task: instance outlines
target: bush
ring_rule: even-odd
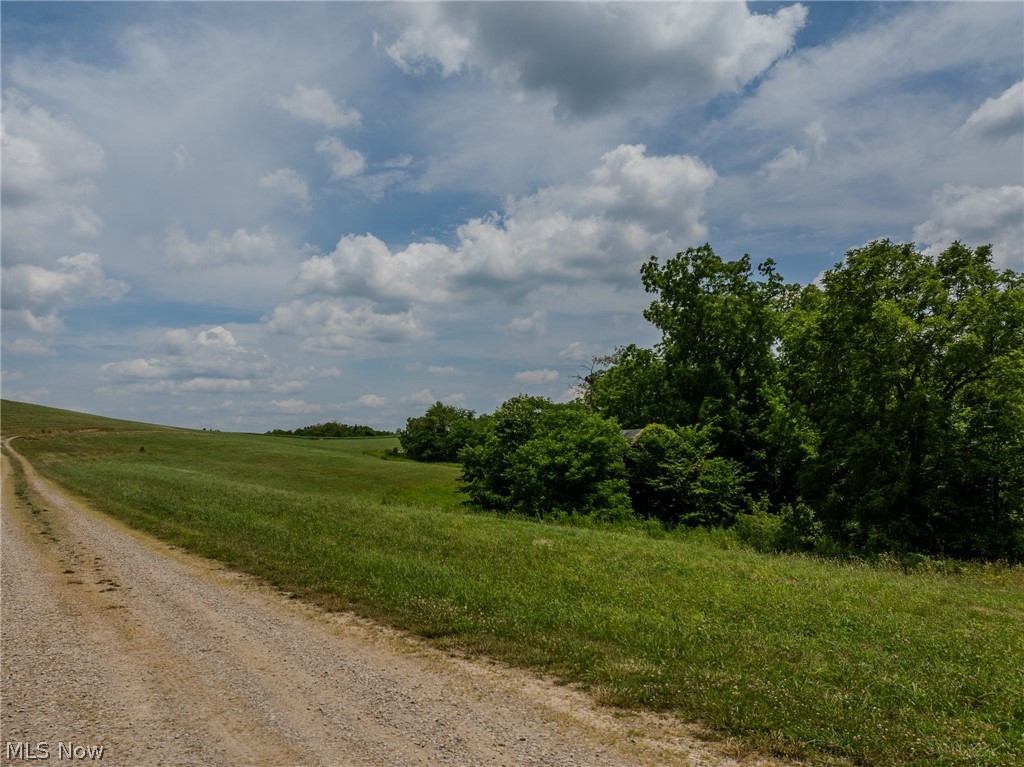
[[[406,455],[414,460],[426,462],[453,462],[457,460],[459,452],[474,440],[478,432],[473,411],[462,409],[436,402],[420,417],[407,419],[406,428],[398,431],[399,441]]]
[[[750,512],[737,515],[735,522],[735,529],[737,537],[743,542],[760,552],[773,552],[778,551],[778,544],[782,528],[782,520],[779,516],[768,514],[764,503],[758,503],[753,505]]]
[[[647,426],[636,438],[625,456],[629,482],[629,490],[634,510],[639,514],[658,519],[670,525],[703,526],[729,526],[748,501],[744,489],[746,478],[737,462],[712,455],[715,447],[707,428],[685,427],[675,430],[659,424]]]
[[[624,458],[627,447],[616,422],[592,413],[580,404],[556,404],[542,398],[519,396],[504,403],[490,419],[482,444],[463,451],[463,483],[472,503],[483,508],[521,513],[533,516],[578,515],[607,520],[623,520],[631,516]]]

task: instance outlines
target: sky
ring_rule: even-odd
[[[996,266],[1024,271],[1024,3],[801,3],[84,3],[2,2],[2,323],[2,397],[152,423],[253,433],[335,420],[393,430],[437,400],[485,414],[519,392],[566,402],[592,359],[625,344],[654,345],[660,336],[641,316],[651,299],[641,288],[639,266],[708,241],[722,258],[774,259],[787,281],[810,283],[852,249],[883,237],[937,252],[953,240],[994,246]]]

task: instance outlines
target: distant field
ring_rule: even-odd
[[[0,413],[3,435],[21,434],[15,446],[42,472],[100,508],[140,529],[262,577],[281,588],[331,608],[350,609],[429,638],[437,645],[480,653],[584,685],[609,704],[672,711],[767,751],[810,758],[821,764],[1005,766],[1024,764],[1024,569],[974,565],[955,576],[754,553],[725,534],[695,533],[652,537],[639,531],[558,526],[471,512],[461,504],[455,467],[380,460],[380,452],[398,443],[394,438],[316,441],[159,428],[4,402]]]

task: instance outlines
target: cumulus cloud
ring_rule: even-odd
[[[545,6],[543,23],[538,24],[534,7],[516,3],[418,4],[397,9],[407,21],[402,32],[383,50],[406,73],[420,76],[434,69],[446,77],[470,69],[481,69],[495,81],[519,90],[553,92],[562,111],[579,115],[596,113],[655,87],[671,92],[675,98],[704,98],[724,90],[735,90],[752,81],[792,48],[797,31],[804,25],[808,10],[798,3],[778,10],[774,15],[751,13],[745,4],[596,4],[568,3]]]
[[[597,281],[618,285],[634,284],[639,263],[651,253],[672,252],[704,238],[706,231],[701,219],[705,192],[715,180],[715,171],[697,159],[686,155],[648,156],[644,145],[622,145],[604,154],[598,166],[580,183],[544,187],[534,194],[507,200],[503,214],[472,219],[457,228],[455,246],[434,242],[415,242],[395,252],[373,234],[342,236],[332,254],[314,256],[301,265],[294,287],[300,295],[322,294],[362,298],[401,309],[415,303],[444,303],[457,299],[520,298],[543,286]],[[536,317],[531,327],[540,328]]]
[[[358,125],[362,119],[359,110],[346,108],[343,104],[336,103],[330,93],[322,88],[305,86],[298,83],[290,94],[277,97],[277,102],[280,107],[298,119],[322,126],[328,129],[336,129]]]
[[[2,270],[2,299],[4,324],[15,329],[36,333],[55,334],[64,328],[58,313],[59,308],[78,304],[91,299],[103,299],[117,302],[130,288],[125,281],[106,278],[100,256],[92,252],[58,258],[55,269],[29,264],[18,264]]]
[[[363,304],[351,308],[337,298],[308,303],[300,300],[276,307],[266,321],[266,327],[270,332],[302,336],[304,350],[341,352],[360,350],[365,351],[380,345],[427,339],[431,335],[422,328],[412,311],[388,313],[376,311],[373,307]]]
[[[300,174],[290,168],[282,168],[260,177],[258,183],[261,189],[278,192],[297,201],[304,210],[309,208],[309,191],[308,184]]]
[[[927,246],[926,251],[933,254],[938,253],[954,240],[960,240],[970,246],[993,244],[993,260],[998,266],[1024,270],[1024,186],[1004,186],[992,188],[946,185],[933,195],[931,218],[914,228],[914,240]]]
[[[231,265],[243,265],[264,264],[273,261],[279,250],[278,244],[266,225],[258,231],[250,233],[244,228],[237,229],[229,238],[217,230],[211,230],[203,242],[194,243],[178,225],[168,227],[164,241],[164,254],[168,263],[174,266],[192,269]]]
[[[446,77],[461,71],[470,55],[473,45],[469,37],[458,32],[444,20],[444,7],[437,4],[423,4],[409,10],[415,19],[395,41],[385,47],[386,54],[407,74],[424,75],[429,68],[436,68]],[[375,43],[380,46],[382,41],[379,35],[375,35]]]
[[[388,398],[373,393],[360,396],[355,402],[356,405],[364,407],[375,408],[385,407],[389,402]]]
[[[166,332],[154,350],[160,355],[108,363],[100,367],[101,378],[105,381],[107,390],[170,394],[197,393],[236,393],[252,391],[260,386],[270,388],[277,371],[271,359],[262,351],[245,347],[237,342],[232,332],[221,325],[202,329],[175,329]]]
[[[8,89],[4,91],[2,138],[3,157],[2,196],[4,220],[3,243],[6,260],[38,257],[52,238],[54,226],[80,239],[93,239],[101,233],[102,219],[89,207],[96,192],[96,178],[106,170],[106,153],[98,143],[69,120],[55,117],[17,90]]]
[[[515,374],[514,379],[517,383],[531,386],[544,385],[552,383],[558,380],[559,374],[557,371],[548,369],[541,369],[537,370],[521,371]]]
[[[966,131],[975,133],[985,138],[995,140],[1009,138],[1024,133],[1024,81],[1020,81],[1004,91],[1000,96],[988,99],[968,118],[963,127]]]
[[[345,146],[341,140],[334,136],[329,136],[318,141],[315,147],[317,152],[325,156],[331,172],[332,179],[340,180],[356,176],[363,172],[366,167],[365,157],[359,152]]]

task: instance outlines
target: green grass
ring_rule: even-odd
[[[801,557],[764,555],[735,545],[730,535],[699,533],[650,537],[638,531],[561,526],[470,512],[461,505],[456,467],[381,460],[380,454],[397,442],[390,438],[310,442],[248,435],[151,429],[128,423],[95,432],[65,432],[55,412],[4,402],[4,436],[10,423],[24,435],[14,444],[43,472],[118,518],[328,607],[352,610],[427,637],[437,645],[480,653],[583,685],[608,704],[666,710],[741,738],[755,748],[830,763],[881,765],[1018,765],[1024,762],[1024,569],[977,565],[949,575]],[[97,428],[80,415],[70,428]]]

